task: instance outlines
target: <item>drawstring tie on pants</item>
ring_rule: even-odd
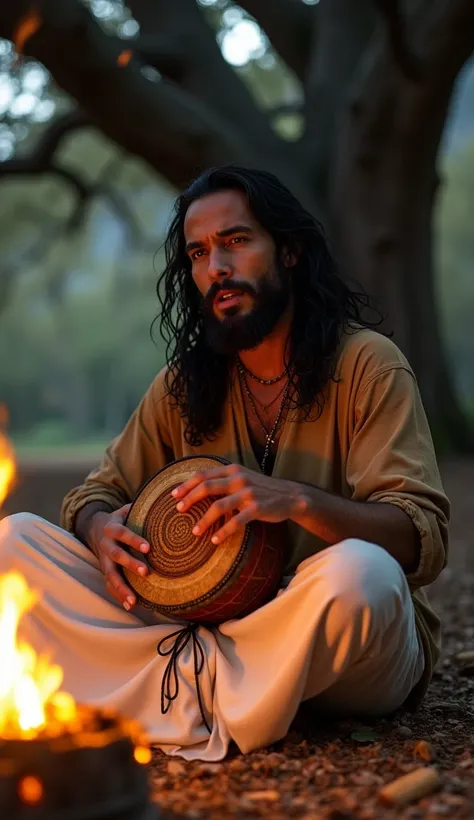
[[[193,622],[161,639],[157,646],[157,653],[163,657],[170,656],[162,679],[161,692],[161,711],[163,715],[167,713],[171,706],[172,701],[178,697],[179,691],[178,664],[179,656],[191,639],[193,643],[194,674],[196,690],[200,711],[204,724],[211,735],[211,729],[205,715],[200,688],[199,677],[204,665],[205,655],[197,633],[200,625]],[[175,638],[170,648],[164,649],[165,644]]]

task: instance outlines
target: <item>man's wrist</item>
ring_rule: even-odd
[[[94,536],[94,528],[99,518],[110,515],[113,511],[112,507],[105,502],[98,501],[88,503],[78,512],[75,522],[74,531],[77,538],[83,543],[97,556],[97,549],[95,543],[96,539]]]
[[[302,526],[302,522],[308,514],[313,502],[312,497],[312,491],[314,488],[297,482],[289,481],[288,496],[289,501],[288,520]]]

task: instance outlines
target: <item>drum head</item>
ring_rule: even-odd
[[[177,500],[171,496],[171,491],[199,471],[219,468],[230,462],[214,456],[201,457],[186,457],[171,463],[154,475],[143,487],[134,501],[127,517],[126,526],[142,536],[150,543],[150,552],[145,556],[140,553],[140,560],[148,564],[149,574],[144,578],[124,568],[124,575],[142,603],[170,616],[186,617],[186,610],[195,610],[200,604],[204,604],[219,590],[225,587],[243,559],[249,534],[249,526],[226,539],[219,545],[212,544],[211,537],[225,522],[224,516],[201,536],[193,535],[192,529],[216,499],[207,498],[196,503],[183,514],[176,510]]]

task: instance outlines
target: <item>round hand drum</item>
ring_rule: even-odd
[[[178,513],[171,491],[199,471],[214,469],[230,462],[214,456],[186,457],[169,464],[152,477],[143,487],[134,501],[127,517],[126,525],[150,542],[150,551],[145,557],[140,553],[140,559],[148,563],[149,573],[145,578],[124,569],[126,579],[135,592],[140,603],[169,617],[210,624],[217,624],[247,615],[268,601],[276,591],[282,576],[287,525],[254,521],[216,546],[210,540],[225,521],[223,517],[200,536],[193,535],[191,530],[215,500],[212,496],[199,501],[184,513]]]

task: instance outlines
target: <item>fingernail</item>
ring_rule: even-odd
[[[184,502],[180,501],[176,506],[177,511],[178,510],[182,510],[184,506]]]
[[[147,572],[147,570],[144,566],[140,566],[138,569],[138,573],[142,576],[145,576]]]
[[[129,596],[126,600],[128,603],[129,607],[133,606],[135,603],[135,599],[131,596]]]
[[[149,549],[149,545],[146,543],[142,543],[140,546],[140,551],[144,552],[148,552]]]
[[[128,602],[129,601],[125,601],[123,604],[124,608],[128,611],[130,610],[131,606]]]
[[[174,497],[178,496],[179,492],[179,490],[180,489],[176,488],[172,490],[171,495]]]
[[[218,544],[220,539],[216,536],[213,536],[211,539],[212,543],[217,544]]]
[[[194,535],[198,535],[200,532],[200,528],[196,525],[192,530],[192,532]]]

